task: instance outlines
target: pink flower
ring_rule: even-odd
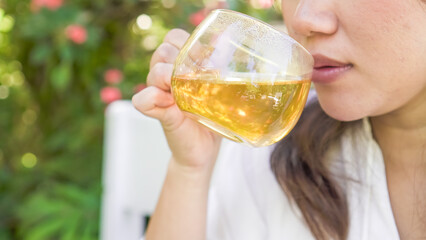
[[[65,29],[65,33],[68,39],[77,44],[83,44],[87,39],[87,31],[83,26],[76,24],[72,24],[74,25],[70,25]]]
[[[134,90],[134,93],[137,93],[141,91],[147,87],[147,85],[145,84],[139,84],[135,86],[133,90]]]
[[[257,8],[261,8],[266,9],[272,7],[274,3],[274,0],[255,0],[255,3],[253,5]]]
[[[122,97],[121,91],[118,88],[114,87],[105,87],[101,89],[100,94],[101,101],[107,104],[108,104],[114,101],[121,99]]]
[[[112,84],[116,84],[121,82],[123,80],[123,76],[122,72],[118,69],[108,69],[104,74],[104,78],[105,82]]]
[[[191,14],[189,17],[189,21],[192,25],[197,26],[203,21],[212,10],[219,9],[224,9],[228,8],[228,5],[226,1],[211,1],[204,8],[196,12]],[[270,0],[273,1],[275,0]]]
[[[208,1],[205,6],[206,10],[209,12],[212,10],[219,9],[225,9],[229,7],[226,1]]]
[[[225,1],[221,1],[217,2],[215,7],[212,9],[227,9],[229,7],[227,2]]]
[[[38,11],[42,8],[44,7],[49,9],[51,10],[55,10],[59,8],[63,5],[63,0],[32,0],[31,3],[31,9],[33,12],[37,12]]]
[[[192,25],[197,26],[204,20],[207,15],[206,10],[204,9],[202,9],[197,12],[193,13],[189,16],[189,21]]]

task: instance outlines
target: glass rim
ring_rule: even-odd
[[[279,30],[270,24],[265,22],[261,20],[246,14],[232,10],[228,9],[216,9],[212,11],[211,14],[216,13],[224,13],[236,15],[243,18],[247,18],[252,20],[262,25],[271,29],[279,34],[285,38],[285,39],[290,41],[295,44],[299,47],[304,50],[305,54],[306,53],[313,58],[312,56],[307,49],[302,46],[301,44],[286,33],[280,30]]]

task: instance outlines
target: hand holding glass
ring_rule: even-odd
[[[172,92],[178,106],[186,115],[229,139],[257,147],[270,145],[278,141],[288,134],[294,126],[299,118],[304,107],[310,87],[310,82],[313,66],[313,58],[301,45],[287,35],[278,31],[269,25],[246,15],[228,10],[215,10],[197,27],[183,47],[176,60],[172,78]]]

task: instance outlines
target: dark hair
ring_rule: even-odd
[[[344,122],[338,121],[328,116],[321,108],[316,98],[305,109],[299,121],[291,133],[277,144],[271,156],[271,167],[280,185],[293,204],[296,203],[312,233],[316,239],[337,239],[342,240],[347,238],[349,223],[349,218],[348,205],[345,191],[337,181],[345,181],[344,177],[342,179],[334,175],[330,168],[330,165],[325,158],[325,154],[333,144],[337,144],[344,131],[356,122]]]

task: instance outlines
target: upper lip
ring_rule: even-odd
[[[351,64],[338,61],[323,55],[319,54],[315,54],[313,55],[314,61],[314,69],[318,69],[328,67],[341,67],[349,65],[351,65]]]

